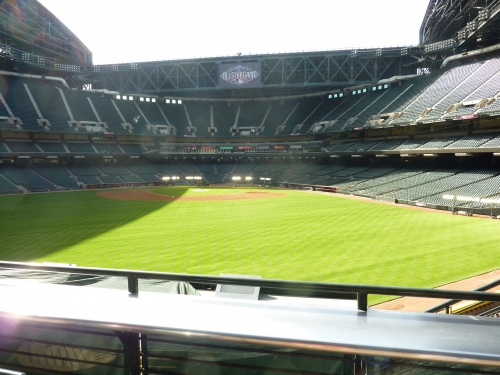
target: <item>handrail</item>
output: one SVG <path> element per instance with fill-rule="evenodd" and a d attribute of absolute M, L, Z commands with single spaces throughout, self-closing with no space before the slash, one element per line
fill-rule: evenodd
<path fill-rule="evenodd" d="M 449 307 L 454 304 L 461 301 L 461 300 L 454 299 L 450 299 L 450 300 L 444 302 L 424 311 L 424 312 L 431 313 L 435 313 L 445 309 L 447 314 L 449 313 Z M 472 290 L 474 291 L 483 292 L 499 285 L 500 285 L 500 278 L 489 283 L 483 285 L 475 289 Z M 491 302 L 493 301 L 486 300 L 486 301 Z"/>
<path fill-rule="evenodd" d="M 25 373 L 23 372 L 14 371 L 10 370 L 2 369 L 0 367 L 0 375 L 25 375 Z"/>
<path fill-rule="evenodd" d="M 479 300 L 495 302 L 500 302 L 500 294 L 477 291 L 444 290 L 434 289 L 412 288 L 389 286 L 381 286 L 358 284 L 345 284 L 317 282 L 293 281 L 270 279 L 252 279 L 240 277 L 214 276 L 129 270 L 123 269 L 113 269 L 82 267 L 46 265 L 34 263 L 28 263 L 0 261 L 0 268 L 17 269 L 25 269 L 43 271 L 105 276 L 128 277 L 128 291 L 133 294 L 138 292 L 138 279 L 151 279 L 187 282 L 205 284 L 218 284 L 248 286 L 286 290 L 288 291 L 333 293 L 338 292 L 357 293 L 357 310 L 368 311 L 368 295 L 383 295 L 434 298 L 446 298 L 456 300 Z"/>

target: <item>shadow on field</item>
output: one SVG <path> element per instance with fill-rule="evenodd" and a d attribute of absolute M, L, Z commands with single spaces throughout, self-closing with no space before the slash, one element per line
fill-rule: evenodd
<path fill-rule="evenodd" d="M 170 201 L 140 201 L 109 199 L 96 196 L 97 191 L 92 191 L 28 194 L 0 197 L 0 259 L 7 261 L 30 261 L 72 246 L 115 229 L 132 222 L 161 209 L 177 200 L 188 191 L 188 187 L 176 187 L 176 196 Z"/>

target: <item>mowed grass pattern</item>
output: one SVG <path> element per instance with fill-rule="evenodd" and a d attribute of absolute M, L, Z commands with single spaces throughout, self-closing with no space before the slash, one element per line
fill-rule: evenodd
<path fill-rule="evenodd" d="M 93 191 L 83 192 L 40 194 L 0 197 L 0 258 L 4 260 L 64 262 L 86 266 L 120 268 L 217 275 L 221 273 L 251 274 L 280 279 L 422 287 L 433 287 L 500 268 L 500 221 L 454 216 L 450 214 L 429 212 L 327 195 L 284 190 L 285 197 L 237 201 L 157 202 L 120 201 L 97 197 Z M 382 301 L 382 296 L 369 299 L 371 303 Z"/>

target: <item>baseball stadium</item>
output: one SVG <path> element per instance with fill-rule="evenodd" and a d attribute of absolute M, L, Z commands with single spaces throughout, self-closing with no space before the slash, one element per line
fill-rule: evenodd
<path fill-rule="evenodd" d="M 500 0 L 430 0 L 419 31 L 419 45 L 393 47 L 259 54 L 94 65 L 92 51 L 49 9 L 36 0 L 0 0 L 0 296 L 0 374 L 152 375 L 369 374 L 500 374 L 500 219 Z"/>

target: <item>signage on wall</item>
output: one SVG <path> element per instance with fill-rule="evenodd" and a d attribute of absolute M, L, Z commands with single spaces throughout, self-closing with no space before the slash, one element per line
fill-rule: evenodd
<path fill-rule="evenodd" d="M 261 82 L 260 62 L 252 62 L 250 63 L 239 63 L 229 64 L 225 63 L 219 65 L 219 86 L 222 88 L 240 88 L 259 87 Z"/>

